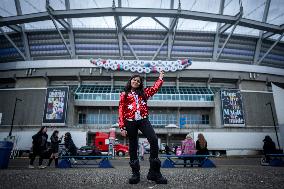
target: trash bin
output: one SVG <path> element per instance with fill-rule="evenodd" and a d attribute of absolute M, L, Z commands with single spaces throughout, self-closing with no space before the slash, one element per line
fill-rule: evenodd
<path fill-rule="evenodd" d="M 11 152 L 13 148 L 13 143 L 8 141 L 0 141 L 0 169 L 4 169 L 8 168 L 9 160 Z"/>

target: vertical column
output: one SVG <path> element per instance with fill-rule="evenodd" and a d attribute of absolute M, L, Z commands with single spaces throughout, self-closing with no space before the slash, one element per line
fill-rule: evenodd
<path fill-rule="evenodd" d="M 220 92 L 216 92 L 218 93 L 215 93 L 214 98 L 214 109 L 213 116 L 214 116 L 212 120 L 214 125 L 215 122 L 215 127 L 217 128 L 221 128 L 222 126 L 222 120 L 221 120 L 222 118 L 221 105 Z"/>

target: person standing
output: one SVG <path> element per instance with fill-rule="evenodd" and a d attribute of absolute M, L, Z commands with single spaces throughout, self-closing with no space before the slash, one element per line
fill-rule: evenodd
<path fill-rule="evenodd" d="M 154 181 L 158 184 L 167 184 L 167 179 L 163 177 L 160 171 L 161 163 L 158 157 L 158 153 L 159 149 L 158 144 L 158 139 L 152 126 L 148 118 L 148 111 L 147 100 L 157 92 L 163 83 L 164 72 L 162 70 L 158 79 L 152 87 L 148 87 L 144 89 L 143 82 L 143 78 L 139 75 L 133 75 L 128 81 L 124 90 L 120 95 L 119 108 L 119 126 L 121 130 L 121 135 L 124 137 L 128 136 L 129 140 L 129 147 L 130 161 L 129 163 L 132 170 L 132 176 L 129 180 L 129 184 L 136 184 L 140 182 L 140 166 L 137 154 L 138 142 L 138 129 L 145 135 L 147 139 L 150 144 L 150 156 L 149 160 L 150 164 L 150 168 L 146 178 L 149 180 Z"/>
<path fill-rule="evenodd" d="M 63 136 L 59 137 L 61 138 L 58 137 L 59 131 L 57 130 L 55 130 L 52 135 L 50 139 L 51 141 L 51 148 L 52 152 L 51 156 L 49 160 L 48 166 L 52 165 L 51 164 L 53 159 L 55 160 L 55 166 L 57 169 L 58 165 L 58 157 L 59 145 L 61 142 Z"/>
<path fill-rule="evenodd" d="M 42 169 L 46 168 L 46 166 L 42 165 L 44 153 L 46 151 L 47 147 L 47 143 L 48 135 L 46 134 L 47 130 L 47 128 L 46 126 L 42 126 L 40 130 L 36 134 L 32 136 L 33 141 L 32 144 L 32 149 L 30 155 L 30 161 L 29 168 L 35 168 L 33 164 L 35 159 L 38 154 L 39 157 L 39 168 Z"/>

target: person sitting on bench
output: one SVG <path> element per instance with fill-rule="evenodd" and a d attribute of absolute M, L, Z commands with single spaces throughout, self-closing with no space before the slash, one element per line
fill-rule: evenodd
<path fill-rule="evenodd" d="M 204 135 L 201 133 L 199 133 L 198 136 L 198 140 L 196 142 L 196 151 L 197 149 L 196 155 L 209 155 L 209 152 L 207 148 L 207 141 L 205 139 Z M 201 157 L 197 159 L 199 160 L 200 164 L 204 159 L 205 158 Z"/>
<path fill-rule="evenodd" d="M 269 163 L 270 161 L 270 157 L 266 155 L 268 154 L 272 154 L 276 153 L 276 148 L 275 144 L 271 138 L 271 137 L 267 135 L 267 137 L 266 135 L 263 141 L 264 143 L 263 147 L 263 151 L 265 156 L 265 163 Z"/>
<path fill-rule="evenodd" d="M 77 148 L 73 141 L 72 137 L 70 133 L 71 132 L 66 132 L 68 133 L 65 133 L 64 139 L 64 143 L 67 153 L 67 155 L 72 156 L 76 156 L 77 154 Z M 73 158 L 69 159 L 71 160 L 71 163 L 76 163 L 75 159 Z"/>
<path fill-rule="evenodd" d="M 196 152 L 195 143 L 193 139 L 191 134 L 190 133 L 186 135 L 186 139 L 182 141 L 182 155 L 194 155 Z M 185 156 L 184 161 L 184 167 L 186 167 L 186 160 L 190 160 L 191 167 L 193 167 L 193 160 L 194 162 L 193 158 L 186 158 Z"/>

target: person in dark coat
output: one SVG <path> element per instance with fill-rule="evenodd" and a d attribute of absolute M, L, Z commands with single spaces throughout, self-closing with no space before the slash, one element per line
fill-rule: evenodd
<path fill-rule="evenodd" d="M 207 148 L 207 141 L 205 139 L 203 134 L 199 133 L 198 136 L 198 140 L 196 142 L 196 151 L 197 149 L 196 155 L 208 155 L 209 153 L 208 149 Z"/>
<path fill-rule="evenodd" d="M 48 127 L 44 126 L 38 131 L 38 133 L 32 136 L 33 141 L 32 144 L 32 149 L 30 155 L 30 163 L 29 168 L 34 168 L 33 164 L 36 156 L 38 155 L 39 157 L 39 168 L 43 169 L 43 168 L 47 167 L 42 165 L 43 159 L 44 154 L 47 149 L 47 143 L 48 135 L 46 134 L 47 130 L 47 128 Z"/>
<path fill-rule="evenodd" d="M 73 141 L 71 134 L 68 131 L 65 135 L 64 140 L 64 144 L 67 151 L 68 155 L 72 156 L 76 156 L 77 154 L 77 148 Z"/>
<path fill-rule="evenodd" d="M 276 148 L 275 144 L 271 138 L 271 137 L 267 135 L 267 137 L 266 135 L 263 141 L 264 143 L 263 147 L 263 151 L 265 156 L 266 162 L 268 162 L 269 164 L 270 159 L 269 155 L 268 157 L 267 154 L 271 154 L 276 153 Z"/>
<path fill-rule="evenodd" d="M 196 155 L 209 155 L 209 152 L 207 148 L 207 141 L 205 139 L 204 135 L 200 133 L 198 134 L 198 138 L 196 142 L 196 151 L 197 149 Z M 200 157 L 196 159 L 200 162 L 199 167 L 203 166 L 201 165 L 205 158 L 201 157 Z"/>
<path fill-rule="evenodd" d="M 51 141 L 51 147 L 52 153 L 49 159 L 48 167 L 49 166 L 51 165 L 53 158 L 55 161 L 55 167 L 58 167 L 58 157 L 59 145 L 61 142 L 63 136 L 59 138 L 58 136 L 59 132 L 58 130 L 55 130 L 52 135 L 50 139 Z"/>

